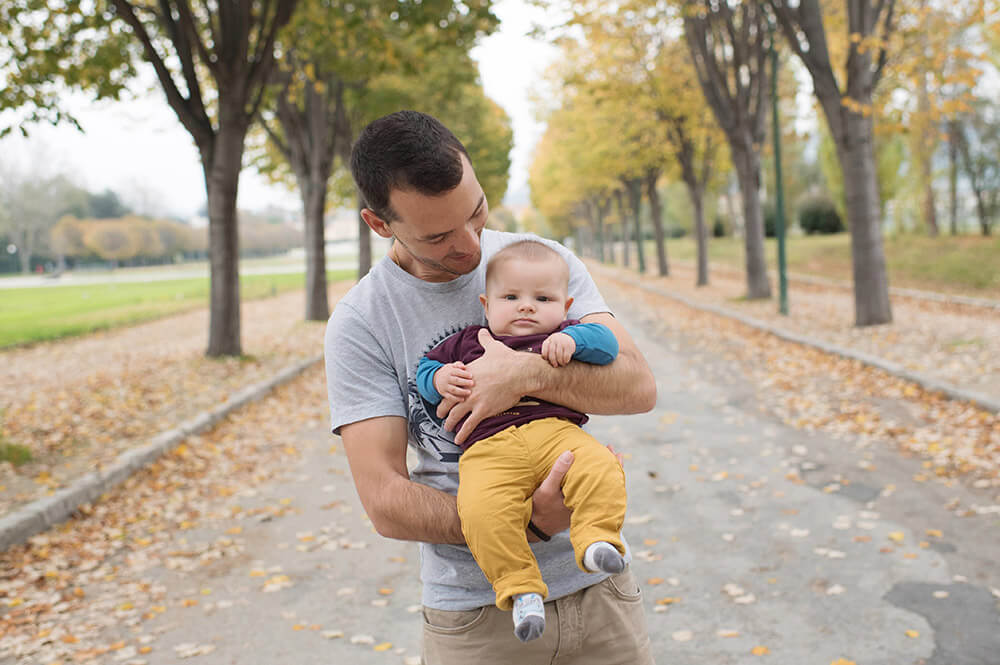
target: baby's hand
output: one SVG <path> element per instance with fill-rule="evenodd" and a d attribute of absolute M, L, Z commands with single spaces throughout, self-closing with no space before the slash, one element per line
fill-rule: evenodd
<path fill-rule="evenodd" d="M 554 367 L 564 366 L 569 363 L 576 349 L 576 342 L 569 334 L 558 332 L 550 335 L 543 343 L 541 350 L 542 357 L 546 360 Z"/>
<path fill-rule="evenodd" d="M 442 366 L 435 372 L 433 382 L 435 388 L 442 397 L 452 397 L 459 401 L 464 400 L 471 392 L 471 388 L 474 384 L 471 372 L 467 369 L 465 364 L 460 361 L 456 361 Z"/>

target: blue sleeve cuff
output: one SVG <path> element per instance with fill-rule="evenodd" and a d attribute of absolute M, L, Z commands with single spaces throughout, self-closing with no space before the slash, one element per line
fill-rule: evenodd
<path fill-rule="evenodd" d="M 597 323 L 583 323 L 565 327 L 561 332 L 565 333 L 573 338 L 577 347 L 572 359 L 598 365 L 605 365 L 611 363 L 617 355 L 619 350 L 617 339 L 607 326 Z"/>
<path fill-rule="evenodd" d="M 418 366 L 417 371 L 416 382 L 418 390 L 423 398 L 427 401 L 433 404 L 437 404 L 441 402 L 442 398 L 434 386 L 433 380 L 434 376 L 438 369 L 442 367 L 443 363 L 430 359 L 425 356 L 421 360 Z"/>

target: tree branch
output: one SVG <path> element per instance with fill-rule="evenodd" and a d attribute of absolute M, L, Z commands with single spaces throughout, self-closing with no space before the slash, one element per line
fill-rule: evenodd
<path fill-rule="evenodd" d="M 214 137 L 214 132 L 208 120 L 195 114 L 177 88 L 168 69 L 154 47 L 147 31 L 135 14 L 133 5 L 127 0 L 112 0 L 117 12 L 130 27 L 143 46 L 147 61 L 151 63 L 165 93 L 169 104 L 201 150 L 208 149 Z"/>
<path fill-rule="evenodd" d="M 188 100 L 193 106 L 193 112 L 199 116 L 207 116 L 204 109 L 202 93 L 198 79 L 193 57 L 192 49 L 189 37 L 193 36 L 196 42 L 200 43 L 193 25 L 189 21 L 187 25 L 181 26 L 174 19 L 169 0 L 160 0 L 160 10 L 162 14 L 162 22 L 166 25 L 168 36 L 173 43 L 181 64 L 182 74 L 188 89 Z M 178 5 L 184 5 L 183 1 Z"/>

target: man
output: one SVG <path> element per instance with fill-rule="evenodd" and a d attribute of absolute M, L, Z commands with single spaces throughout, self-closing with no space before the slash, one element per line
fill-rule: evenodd
<path fill-rule="evenodd" d="M 494 608 L 494 593 L 464 543 L 456 505 L 458 446 L 483 418 L 503 412 L 529 395 L 593 414 L 648 412 L 655 404 L 655 379 L 628 333 L 612 316 L 580 260 L 556 243 L 550 243 L 570 264 L 571 318 L 606 324 L 618 339 L 619 357 L 608 366 L 594 366 L 576 362 L 556 369 L 536 354 L 515 352 L 483 333 L 484 356 L 467 366 L 474 377 L 470 395 L 460 402 L 446 397 L 436 409 L 422 399 L 416 386 L 416 370 L 421 357 L 451 333 L 484 320 L 478 297 L 484 290 L 484 267 L 498 248 L 527 236 L 484 231 L 489 209 L 464 147 L 441 123 L 425 114 L 403 110 L 375 121 L 364 130 L 353 148 L 351 172 L 367 204 L 360 214 L 374 232 L 393 241 L 389 254 L 337 304 L 326 331 L 326 364 L 333 432 L 341 435 L 359 497 L 377 531 L 385 537 L 420 541 L 424 615 L 424 660 L 427 665 L 466 665 L 474 657 L 478 665 L 529 665 L 549 663 L 645 665 L 653 662 L 637 583 L 628 569 L 617 575 L 586 573 L 577 568 L 568 536 L 569 516 L 559 486 L 573 458 L 565 452 L 533 497 L 529 537 L 550 594 L 545 609 L 548 628 L 542 638 L 523 645 L 510 630 L 510 617 Z M 408 443 L 417 455 L 417 465 L 408 472 L 406 458 Z M 449 431 L 468 414 L 455 436 Z"/>

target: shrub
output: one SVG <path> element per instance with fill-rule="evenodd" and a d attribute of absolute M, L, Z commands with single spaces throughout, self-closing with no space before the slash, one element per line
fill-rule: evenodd
<path fill-rule="evenodd" d="M 726 225 L 721 217 L 716 217 L 713 224 L 712 229 L 712 236 L 717 238 L 721 238 L 726 236 Z"/>
<path fill-rule="evenodd" d="M 804 201 L 800 207 L 798 213 L 799 225 L 806 234 L 832 234 L 842 232 L 846 230 L 842 220 L 832 200 L 823 196 L 815 196 Z"/>

